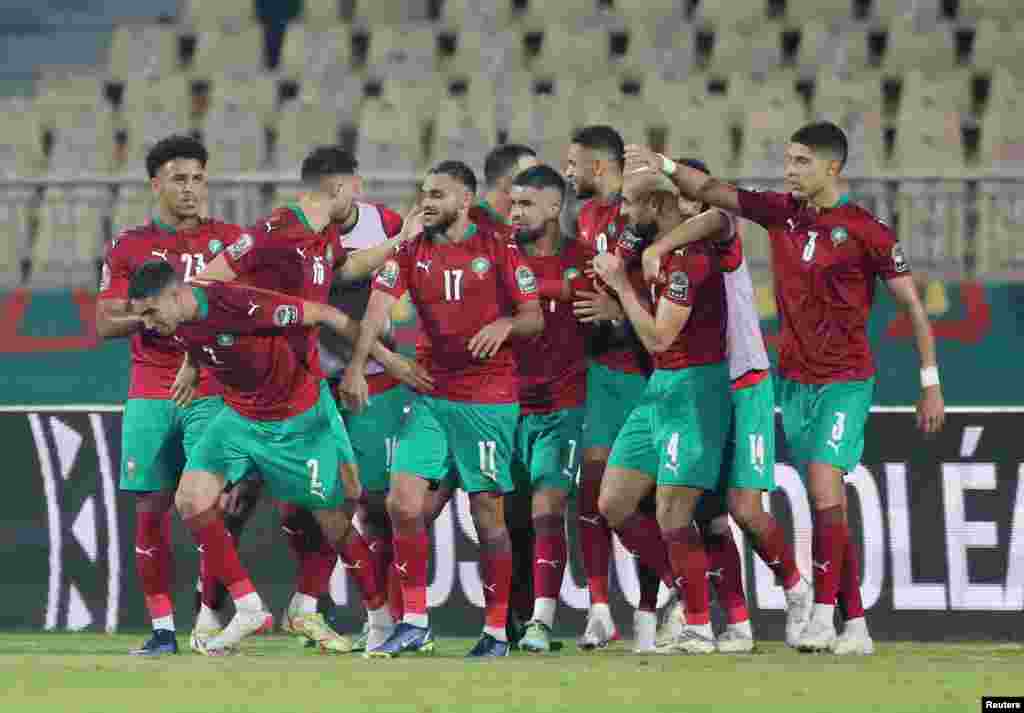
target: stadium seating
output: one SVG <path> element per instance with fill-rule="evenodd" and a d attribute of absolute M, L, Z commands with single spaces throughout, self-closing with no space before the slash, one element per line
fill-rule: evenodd
<path fill-rule="evenodd" d="M 290 24 L 284 36 L 279 72 L 284 77 L 299 80 L 314 80 L 335 72 L 347 72 L 351 62 L 351 31 L 349 26 L 338 24 L 334 25 L 318 24 L 309 21 Z"/>
<path fill-rule="evenodd" d="M 178 31 L 174 26 L 157 24 L 126 24 L 115 27 L 112 37 L 108 65 L 112 76 L 122 79 L 151 76 L 163 76 L 178 69 Z"/>
<path fill-rule="evenodd" d="M 39 212 L 38 228 L 32 248 L 32 262 L 31 285 L 35 287 L 94 287 L 97 283 L 99 261 L 102 257 L 103 235 L 102 216 L 107 206 L 108 193 L 104 188 L 90 187 L 68 189 L 52 187 L 47 190 Z"/>
<path fill-rule="evenodd" d="M 904 181 L 900 186 L 898 202 L 899 220 L 898 236 L 910 263 L 917 269 L 937 274 L 953 276 L 964 274 L 966 254 L 964 242 L 964 185 L 957 181 L 922 182 Z"/>
<path fill-rule="evenodd" d="M 20 285 L 22 277 L 22 260 L 29 260 L 29 235 L 30 231 L 29 206 L 34 197 L 33 192 L 25 188 L 16 188 L 4 192 L 0 205 L 0 233 L 5 237 L 0 242 L 0 288 L 9 289 Z"/>
<path fill-rule="evenodd" d="M 979 204 L 978 227 L 975 241 L 976 257 L 975 269 L 977 273 L 990 279 L 1024 279 L 1024 194 L 1019 183 L 1007 182 L 985 181 L 979 184 Z"/>
<path fill-rule="evenodd" d="M 206 0 L 182 0 L 181 20 L 192 26 L 202 28 L 220 28 L 227 25 L 231 25 L 241 21 L 246 23 L 251 22 L 255 19 L 255 9 L 253 0 L 217 0 L 213 2 Z"/>
<path fill-rule="evenodd" d="M 18 97 L 5 99 L 0 105 L 0 176 L 11 178 L 22 176 L 32 176 L 44 169 L 45 157 L 42 151 L 42 127 L 38 117 L 29 101 Z"/>
<path fill-rule="evenodd" d="M 260 24 L 245 25 L 224 30 L 212 29 L 201 26 L 196 34 L 196 49 L 191 68 L 196 76 L 204 77 L 216 74 L 254 75 L 259 73 L 264 66 L 263 44 L 264 31 Z"/>

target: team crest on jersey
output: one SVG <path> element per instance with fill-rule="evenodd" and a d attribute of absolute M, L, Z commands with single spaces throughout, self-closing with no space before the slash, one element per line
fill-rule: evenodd
<path fill-rule="evenodd" d="M 298 312 L 298 308 L 293 305 L 283 304 L 275 308 L 273 315 L 273 323 L 279 327 L 285 327 L 297 323 L 299 318 Z"/>
<path fill-rule="evenodd" d="M 383 266 L 378 274 L 377 281 L 389 289 L 393 289 L 397 283 L 400 271 L 399 264 L 394 260 L 388 260 Z"/>
<path fill-rule="evenodd" d="M 531 294 L 535 292 L 537 288 L 537 283 L 536 278 L 532 270 L 527 265 L 521 265 L 516 270 L 515 274 L 516 282 L 520 290 L 524 294 Z"/>
<path fill-rule="evenodd" d="M 254 244 L 254 240 L 252 236 L 247 233 L 243 233 L 238 239 L 227 248 L 227 252 L 231 258 L 238 260 L 250 251 Z"/>
<path fill-rule="evenodd" d="M 684 301 L 687 299 L 690 285 L 688 275 L 682 271 L 672 272 L 669 278 L 668 289 L 668 294 L 671 298 Z"/>
<path fill-rule="evenodd" d="M 217 239 L 209 240 L 208 249 L 211 254 L 214 255 L 218 255 L 223 248 L 223 242 Z"/>
<path fill-rule="evenodd" d="M 488 258 L 481 256 L 472 260 L 470 264 L 470 269 L 476 274 L 480 276 L 484 275 L 489 271 L 491 264 Z"/>
<path fill-rule="evenodd" d="M 847 229 L 842 226 L 838 226 L 833 228 L 830 235 L 833 245 L 838 246 L 845 242 L 849 237 Z"/>
<path fill-rule="evenodd" d="M 910 269 L 902 247 L 898 242 L 892 246 L 891 255 L 894 271 L 898 273 L 903 273 Z"/>
<path fill-rule="evenodd" d="M 104 262 L 102 269 L 100 284 L 99 288 L 101 292 L 109 289 L 111 282 L 111 272 L 108 264 Z"/>
<path fill-rule="evenodd" d="M 578 269 L 574 267 L 567 268 L 564 273 L 564 278 L 567 280 L 571 280 L 575 279 L 579 277 L 581 273 Z"/>
<path fill-rule="evenodd" d="M 217 336 L 217 341 L 218 345 L 224 347 L 228 347 L 232 346 L 235 342 L 235 338 L 233 334 L 222 333 Z"/>

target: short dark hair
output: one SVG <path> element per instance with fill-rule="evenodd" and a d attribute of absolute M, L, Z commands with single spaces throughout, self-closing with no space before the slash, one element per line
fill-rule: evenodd
<path fill-rule="evenodd" d="M 486 157 L 484 165 L 484 175 L 486 186 L 493 187 L 502 178 L 509 176 L 523 157 L 537 157 L 535 150 L 526 145 L 518 144 L 503 144 L 491 150 Z"/>
<path fill-rule="evenodd" d="M 195 138 L 185 135 L 172 135 L 158 141 L 148 152 L 146 158 L 146 168 L 150 178 L 155 178 L 163 166 L 169 161 L 177 159 L 196 159 L 204 169 L 208 160 L 208 153 L 204 145 Z"/>
<path fill-rule="evenodd" d="M 688 158 L 687 157 L 675 159 L 677 163 L 682 164 L 687 166 L 707 175 L 711 175 L 707 165 L 702 160 L 695 158 Z"/>
<path fill-rule="evenodd" d="M 461 161 L 455 160 L 446 160 L 439 163 L 429 170 L 427 174 L 440 175 L 445 175 L 461 183 L 472 193 L 476 193 L 477 189 L 477 180 L 473 171 L 468 165 Z"/>
<path fill-rule="evenodd" d="M 514 178 L 513 185 L 538 189 L 552 188 L 558 191 L 563 200 L 566 189 L 566 182 L 556 170 L 547 165 L 538 165 L 521 172 Z"/>
<path fill-rule="evenodd" d="M 577 144 L 591 150 L 603 151 L 619 164 L 621 170 L 624 166 L 625 160 L 624 156 L 625 150 L 624 140 L 619 132 L 611 126 L 603 125 L 592 125 L 580 129 L 574 132 L 571 138 L 571 143 Z"/>
<path fill-rule="evenodd" d="M 358 169 L 358 162 L 352 154 L 339 146 L 334 145 L 330 146 L 318 146 L 303 160 L 300 171 L 300 176 L 303 183 L 312 184 L 327 176 L 342 175 L 355 175 Z"/>
<path fill-rule="evenodd" d="M 134 300 L 150 298 L 160 294 L 163 290 L 179 281 L 178 277 L 173 268 L 168 262 L 158 259 L 153 259 L 145 262 L 133 271 L 129 285 L 128 298 Z"/>
<path fill-rule="evenodd" d="M 841 128 L 831 122 L 823 121 L 808 124 L 800 128 L 791 136 L 790 141 L 808 146 L 816 153 L 823 151 L 830 153 L 844 166 L 848 156 L 848 144 L 846 136 Z"/>

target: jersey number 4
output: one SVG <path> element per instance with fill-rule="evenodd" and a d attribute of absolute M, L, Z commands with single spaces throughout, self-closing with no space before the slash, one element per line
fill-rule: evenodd
<path fill-rule="evenodd" d="M 450 302 L 453 301 L 461 301 L 462 297 L 462 281 L 464 270 L 445 270 L 444 274 L 445 300 Z"/>

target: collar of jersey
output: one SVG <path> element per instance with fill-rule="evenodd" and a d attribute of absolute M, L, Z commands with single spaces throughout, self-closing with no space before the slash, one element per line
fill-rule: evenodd
<path fill-rule="evenodd" d="M 847 205 L 851 203 L 851 196 L 847 193 L 842 193 L 836 203 L 828 210 L 836 209 Z"/>
<path fill-rule="evenodd" d="M 152 216 L 152 224 L 160 230 L 169 234 L 174 235 L 178 232 L 176 229 L 166 224 L 157 216 Z"/>
<path fill-rule="evenodd" d="M 478 201 L 477 206 L 488 214 L 495 221 L 502 224 L 508 224 L 508 221 L 506 217 L 497 212 L 485 198 L 482 198 Z"/>
<path fill-rule="evenodd" d="M 308 230 L 311 232 L 316 233 L 309 222 L 307 217 L 298 203 L 288 203 L 287 207 L 303 225 Z"/>
<path fill-rule="evenodd" d="M 199 307 L 199 319 L 204 320 L 208 317 L 209 311 L 209 306 L 208 297 L 204 289 L 193 285 L 192 290 Z"/>

